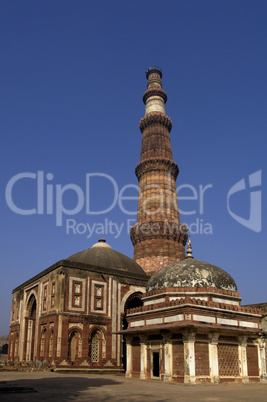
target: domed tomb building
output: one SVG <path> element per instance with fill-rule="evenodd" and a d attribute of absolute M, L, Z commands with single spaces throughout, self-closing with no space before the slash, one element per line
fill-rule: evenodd
<path fill-rule="evenodd" d="M 135 261 L 111 248 L 103 238 L 97 243 L 87 250 L 78 253 L 56 263 L 13 290 L 10 338 L 9 359 L 16 361 L 34 362 L 39 361 L 46 361 L 53 367 L 62 369 L 73 368 L 81 368 L 91 370 L 117 371 L 122 369 L 122 358 L 123 350 L 122 337 L 117 332 L 122 328 L 126 308 L 142 305 L 140 298 L 145 289 L 147 278 L 143 270 Z"/>
<path fill-rule="evenodd" d="M 142 298 L 143 306 L 131 309 L 127 312 L 128 328 L 123 332 L 126 337 L 127 347 L 127 370 L 126 375 L 130 377 L 151 378 L 187 383 L 204 382 L 216 383 L 234 381 L 246 382 L 251 381 L 266 381 L 266 362 L 264 334 L 261 330 L 261 312 L 255 308 L 240 306 L 241 299 L 234 280 L 229 274 L 222 269 L 211 264 L 193 259 L 190 239 L 187 257 L 183 260 L 170 264 L 154 274 L 147 283 L 146 292 Z"/>

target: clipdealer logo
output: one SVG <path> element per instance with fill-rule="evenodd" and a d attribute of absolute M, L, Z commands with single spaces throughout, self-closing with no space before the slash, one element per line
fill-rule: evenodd
<path fill-rule="evenodd" d="M 136 207 L 134 209 L 127 208 L 127 201 L 135 201 L 136 206 L 139 199 L 139 207 L 148 215 L 152 215 L 160 213 L 164 220 L 168 219 L 168 213 L 174 210 L 178 211 L 177 196 L 181 205 L 179 210 L 180 216 L 196 216 L 195 221 L 186 225 L 190 234 L 213 234 L 212 224 L 204 220 L 204 201 L 212 188 L 212 184 L 193 186 L 189 184 L 183 184 L 177 187 L 177 193 L 169 192 L 173 197 L 166 196 L 166 188 L 162 189 L 156 184 L 148 184 L 143 190 L 153 189 L 153 197 L 145 198 L 136 184 L 128 184 L 120 188 L 114 178 L 104 173 L 86 173 L 85 178 L 85 187 L 83 188 L 76 184 L 70 183 L 63 185 L 54 183 L 54 174 L 41 171 L 36 172 L 25 172 L 14 175 L 7 183 L 5 194 L 6 202 L 11 211 L 20 215 L 55 215 L 56 226 L 62 226 L 66 219 L 66 234 L 75 234 L 86 235 L 89 239 L 94 233 L 101 235 L 112 234 L 116 239 L 122 232 L 124 227 L 129 234 L 130 227 L 135 223 L 135 219 L 127 219 L 127 222 L 113 222 L 106 217 L 117 205 L 124 215 L 136 217 L 137 213 Z M 227 209 L 230 216 L 243 226 L 256 232 L 261 232 L 261 191 L 255 188 L 261 186 L 261 170 L 249 175 L 250 201 L 250 216 L 247 220 L 233 212 L 230 207 L 230 199 L 236 194 L 246 189 L 245 179 L 241 180 L 231 187 L 227 195 Z M 36 205 L 31 205 L 31 208 L 22 208 L 15 188 L 25 184 L 25 180 L 31 181 L 32 191 L 36 193 L 37 198 Z M 105 208 L 93 210 L 91 206 L 92 196 L 96 199 L 99 188 L 104 189 L 106 184 L 110 191 L 106 191 Z M 93 222 L 77 222 L 73 217 L 83 211 L 91 217 L 105 215 L 104 219 Z M 72 208 L 68 208 L 65 204 L 71 191 L 75 204 Z M 150 202 L 157 203 L 158 208 L 152 212 L 149 207 Z M 172 189 L 170 181 L 168 188 Z M 131 194 L 136 194 L 129 196 L 129 189 Z"/>
<path fill-rule="evenodd" d="M 248 188 L 251 190 L 246 194 L 244 193 L 243 197 L 249 196 L 250 204 L 249 214 L 249 218 L 247 219 L 234 213 L 230 208 L 230 198 L 238 193 L 243 192 L 247 189 L 246 182 L 244 178 L 239 181 L 230 188 L 227 195 L 227 209 L 231 217 L 234 219 L 240 224 L 249 229 L 257 233 L 261 232 L 262 216 L 262 191 L 258 188 L 261 186 L 262 174 L 261 169 L 248 176 Z"/>

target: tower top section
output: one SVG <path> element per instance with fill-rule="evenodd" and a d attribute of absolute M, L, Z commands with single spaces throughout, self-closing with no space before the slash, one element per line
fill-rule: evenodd
<path fill-rule="evenodd" d="M 149 67 L 146 73 L 146 77 L 148 81 L 147 84 L 147 89 L 143 96 L 143 101 L 146 106 L 145 113 L 146 115 L 153 112 L 159 112 L 165 115 L 165 104 L 167 100 L 167 96 L 165 92 L 162 88 L 161 77 L 162 79 L 162 72 L 160 68 L 154 65 L 153 67 Z"/>
<path fill-rule="evenodd" d="M 160 67 L 153 65 L 153 66 L 148 68 L 146 72 L 146 78 L 148 79 L 150 74 L 153 73 L 157 73 L 161 76 L 159 77 L 162 78 L 162 71 Z"/>

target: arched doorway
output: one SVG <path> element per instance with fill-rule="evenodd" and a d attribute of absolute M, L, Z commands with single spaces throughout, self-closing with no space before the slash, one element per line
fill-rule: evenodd
<path fill-rule="evenodd" d="M 127 320 L 126 311 L 130 309 L 143 306 L 143 303 L 141 299 L 142 297 L 142 293 L 140 292 L 135 292 L 128 297 L 125 303 L 124 310 L 124 314 L 122 322 L 122 329 L 126 329 L 128 328 L 128 324 Z"/>
<path fill-rule="evenodd" d="M 106 345 L 105 338 L 103 333 L 100 329 L 96 329 L 92 331 L 92 332 L 89 339 L 89 356 L 91 363 L 97 365 L 101 365 L 106 355 Z"/>
<path fill-rule="evenodd" d="M 26 360 L 29 361 L 33 361 L 34 357 L 35 336 L 36 316 L 37 305 L 35 296 L 32 294 L 29 299 L 28 304 L 27 313 L 28 311 L 28 322 L 27 337 L 26 356 Z"/>
<path fill-rule="evenodd" d="M 76 362 L 77 360 L 81 355 L 81 335 L 77 330 L 73 330 L 70 334 L 69 336 L 68 345 L 68 357 L 72 363 L 72 364 Z"/>
<path fill-rule="evenodd" d="M 122 320 L 122 328 L 123 330 L 128 328 L 127 316 L 126 312 L 130 309 L 143 306 L 143 303 L 141 299 L 143 294 L 140 292 L 135 292 L 128 297 L 125 303 L 124 310 L 124 314 Z M 123 366 L 124 370 L 126 371 L 126 341 L 124 336 L 123 339 L 122 351 L 123 355 L 122 358 Z"/>

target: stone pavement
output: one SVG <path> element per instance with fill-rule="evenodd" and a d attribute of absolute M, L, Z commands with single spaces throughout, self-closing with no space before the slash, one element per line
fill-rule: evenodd
<path fill-rule="evenodd" d="M 14 372 L 0 371 L 0 400 L 3 401 L 73 401 L 156 401 L 205 401 L 209 402 L 228 401 L 248 401 L 250 402 L 267 401 L 267 383 L 202 385 L 189 385 L 168 383 L 164 383 L 159 381 L 132 379 L 127 379 L 123 376 L 109 375 L 81 374 L 62 374 L 54 372 Z"/>

